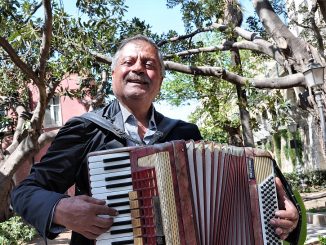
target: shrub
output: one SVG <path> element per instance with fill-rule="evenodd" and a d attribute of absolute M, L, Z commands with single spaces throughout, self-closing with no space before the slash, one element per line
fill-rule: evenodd
<path fill-rule="evenodd" d="M 326 245 L 326 237 L 320 236 L 318 236 L 318 238 L 320 242 L 322 245 Z"/>
<path fill-rule="evenodd" d="M 24 242 L 30 241 L 36 234 L 36 230 L 30 226 L 25 223 L 24 222 L 21 217 L 17 216 L 14 216 L 7 221 L 2 223 L 0 223 L 0 244 L 3 245 L 12 245 L 21 244 Z"/>
<path fill-rule="evenodd" d="M 324 170 L 315 170 L 317 171 L 312 171 L 304 173 L 303 173 L 299 175 L 295 172 L 291 173 L 284 173 L 284 176 L 294 189 L 296 189 L 300 190 L 301 188 L 301 181 L 304 180 L 308 190 L 312 188 L 325 188 L 326 186 L 326 171 Z"/>

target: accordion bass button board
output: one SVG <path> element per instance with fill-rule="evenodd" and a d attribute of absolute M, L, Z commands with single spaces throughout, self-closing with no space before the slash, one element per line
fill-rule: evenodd
<path fill-rule="evenodd" d="M 176 245 L 181 244 L 216 245 L 277 245 L 282 244 L 270 224 L 270 219 L 274 217 L 278 206 L 274 175 L 274 161 L 269 156 L 255 155 L 253 150 L 203 141 L 197 142 L 173 141 L 166 143 L 148 146 L 130 147 L 89 153 L 88 159 L 90 190 L 90 196 L 106 201 L 107 205 L 118 210 L 120 214 L 114 218 L 114 223 L 110 230 L 97 238 L 95 242 L 98 245 L 110 244 L 114 245 L 123 244 L 163 244 Z"/>

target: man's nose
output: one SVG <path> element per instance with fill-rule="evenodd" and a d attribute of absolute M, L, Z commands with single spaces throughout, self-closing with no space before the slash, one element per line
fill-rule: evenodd
<path fill-rule="evenodd" d="M 138 74 L 140 73 L 144 73 L 145 67 L 145 66 L 142 62 L 138 60 L 137 63 L 136 61 L 132 67 L 132 71 Z"/>

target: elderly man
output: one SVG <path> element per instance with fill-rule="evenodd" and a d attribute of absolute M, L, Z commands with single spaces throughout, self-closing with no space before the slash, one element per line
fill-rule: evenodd
<path fill-rule="evenodd" d="M 201 136 L 196 125 L 167 118 L 155 111 L 152 102 L 159 92 L 164 75 L 164 64 L 157 46 L 145 36 L 138 35 L 123 41 L 113 59 L 112 66 L 112 88 L 117 99 L 97 113 L 107 120 L 108 124 L 112 125 L 109 131 L 82 117 L 73 118 L 62 128 L 46 154 L 39 163 L 34 166 L 29 177 L 14 190 L 12 197 L 12 201 L 15 211 L 21 215 L 30 223 L 35 226 L 42 236 L 52 239 L 65 227 L 73 231 L 71 244 L 91 244 L 91 240 L 110 229 L 113 222 L 112 216 L 117 215 L 117 211 L 107 206 L 104 201 L 98 200 L 87 196 L 89 188 L 87 166 L 87 153 L 95 151 L 134 145 L 153 144 L 179 139 L 190 140 L 200 140 Z M 296 226 L 298 219 L 298 212 L 292 203 L 286 199 L 286 194 L 280 190 L 285 209 L 278 213 L 278 219 L 271 221 L 281 238 L 285 239 Z M 70 197 L 64 194 L 74 183 L 76 187 L 76 196 Z"/>

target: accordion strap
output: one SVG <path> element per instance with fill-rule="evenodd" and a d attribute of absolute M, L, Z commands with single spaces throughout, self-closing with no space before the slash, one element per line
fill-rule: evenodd
<path fill-rule="evenodd" d="M 102 128 L 107 130 L 111 132 L 117 136 L 124 139 L 129 140 L 139 145 L 144 145 L 144 143 L 135 139 L 131 137 L 127 134 L 121 129 L 117 127 L 111 122 L 99 114 L 95 112 L 87 112 L 89 113 L 84 113 L 81 117 L 90 121 L 94 123 Z M 155 144 L 158 140 L 163 141 L 166 137 L 174 127 L 178 124 L 180 120 L 172 119 L 167 117 L 163 117 L 161 121 L 158 123 L 157 127 L 158 129 L 152 139 L 149 143 L 149 145 Z"/>

